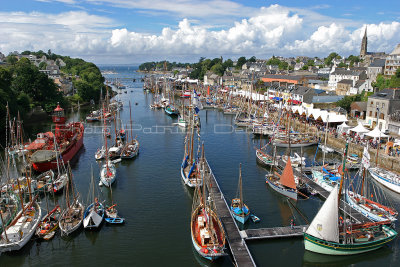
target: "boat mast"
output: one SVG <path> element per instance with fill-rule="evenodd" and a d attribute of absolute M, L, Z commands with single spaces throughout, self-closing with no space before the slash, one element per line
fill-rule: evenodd
<path fill-rule="evenodd" d="M 106 131 L 106 127 L 105 112 L 105 108 L 103 103 L 103 107 L 104 121 L 104 132 L 105 148 L 105 153 L 106 169 L 106 173 L 107 173 L 109 169 L 108 164 L 108 153 L 109 155 L 108 151 L 107 142 Z"/>
<path fill-rule="evenodd" d="M 131 108 L 131 101 L 129 101 L 130 115 L 130 126 L 131 130 L 130 128 L 131 132 L 131 138 L 133 142 L 133 134 L 132 123 Z"/>
<path fill-rule="evenodd" d="M 340 203 L 340 201 L 342 189 L 344 180 L 345 166 L 347 156 L 348 148 L 348 142 L 346 142 L 346 143 L 343 159 L 343 164 L 341 178 L 338 196 L 338 206 Z"/>
<path fill-rule="evenodd" d="M 239 185 L 240 201 L 239 206 L 241 211 L 243 208 L 243 200 L 242 185 L 242 179 L 241 168 L 241 164 L 240 162 L 239 169 Z"/>
<path fill-rule="evenodd" d="M 325 165 L 325 151 L 327 148 L 327 137 L 329 122 L 329 115 L 328 113 L 327 118 L 325 133 L 324 149 L 323 151 L 322 149 L 323 155 L 323 161 L 322 165 Z"/>
<path fill-rule="evenodd" d="M 193 154 L 194 138 L 194 120 L 193 118 L 192 122 L 191 133 L 191 140 L 190 155 L 190 164 L 193 164 Z M 193 117 L 194 118 L 194 115 Z"/>

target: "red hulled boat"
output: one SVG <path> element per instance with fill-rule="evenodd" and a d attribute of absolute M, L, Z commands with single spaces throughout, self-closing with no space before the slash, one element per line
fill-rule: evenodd
<path fill-rule="evenodd" d="M 43 133 L 39 133 L 36 140 L 31 143 L 27 148 L 32 154 L 30 158 L 33 167 L 36 171 L 43 172 L 48 170 L 57 168 L 57 161 L 60 162 L 62 160 L 65 164 L 73 158 L 83 145 L 84 130 L 84 126 L 82 122 L 73 122 L 66 124 L 66 118 L 64 114 L 64 110 L 58 105 L 52 116 L 53 123 L 55 124 L 55 133 L 49 132 Z M 60 159 L 55 158 L 57 154 Z M 55 147 L 54 141 L 57 143 Z M 55 148 L 57 148 L 57 153 L 55 149 Z"/>

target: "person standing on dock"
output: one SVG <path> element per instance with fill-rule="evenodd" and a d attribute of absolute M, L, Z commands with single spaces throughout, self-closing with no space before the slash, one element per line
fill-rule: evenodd
<path fill-rule="evenodd" d="M 290 222 L 291 229 L 293 229 L 294 225 L 294 222 L 292 218 Z"/>

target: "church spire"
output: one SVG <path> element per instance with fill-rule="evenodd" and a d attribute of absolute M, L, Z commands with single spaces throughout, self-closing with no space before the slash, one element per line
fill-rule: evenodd
<path fill-rule="evenodd" d="M 367 25 L 365 28 L 365 31 L 364 35 L 362 39 L 360 53 L 360 57 L 363 58 L 367 55 Z"/>

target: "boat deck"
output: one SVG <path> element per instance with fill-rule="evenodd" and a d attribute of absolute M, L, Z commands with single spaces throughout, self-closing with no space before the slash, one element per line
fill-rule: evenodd
<path fill-rule="evenodd" d="M 307 229 L 308 225 L 303 225 L 299 226 L 293 226 L 293 228 L 290 227 L 292 226 L 280 227 L 267 228 L 253 229 L 249 229 L 241 231 L 240 232 L 242 238 L 246 240 L 268 239 L 281 238 L 301 237 L 303 236 L 303 232 Z"/>
<path fill-rule="evenodd" d="M 212 194 L 213 200 L 217 209 L 217 213 L 223 225 L 225 232 L 227 241 L 228 241 L 235 265 L 238 266 L 256 266 L 256 265 L 251 255 L 246 243 L 242 237 L 235 221 L 231 214 L 229 207 L 222 193 L 215 177 L 210 167 L 206 161 L 206 171 L 210 176 L 210 183 L 207 183 L 208 189 Z"/>

